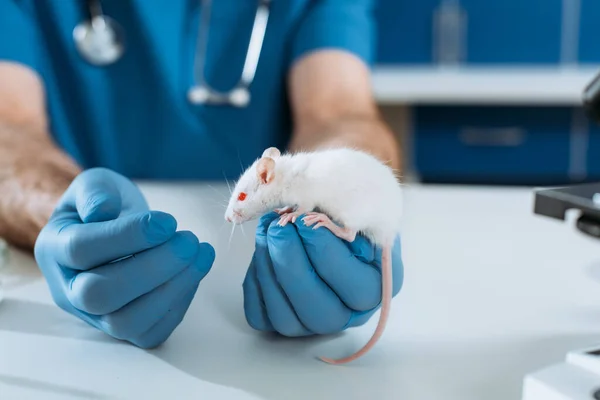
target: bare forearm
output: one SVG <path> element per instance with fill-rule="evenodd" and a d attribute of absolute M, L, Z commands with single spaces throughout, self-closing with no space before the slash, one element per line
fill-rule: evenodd
<path fill-rule="evenodd" d="M 326 147 L 341 147 L 346 146 L 367 151 L 380 159 L 394 169 L 399 171 L 401 167 L 401 153 L 399 143 L 389 128 L 379 118 L 361 117 L 346 117 L 326 122 L 306 124 L 297 130 L 293 136 L 290 146 L 290 151 L 308 151 Z"/>
<path fill-rule="evenodd" d="M 42 132 L 36 127 L 23 124 L 6 123 L 0 122 L 0 235 L 12 244 L 28 250 L 32 250 L 39 232 L 47 222 L 58 200 L 78 173 L 80 169 L 68 156 L 54 145 L 46 132 Z"/>

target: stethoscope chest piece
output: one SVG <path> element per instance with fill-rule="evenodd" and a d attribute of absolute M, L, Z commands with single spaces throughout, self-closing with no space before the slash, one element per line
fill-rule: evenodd
<path fill-rule="evenodd" d="M 249 90 L 245 87 L 239 86 L 230 91 L 223 93 L 213 90 L 205 85 L 195 85 L 188 92 L 188 100 L 193 104 L 207 104 L 218 105 L 229 104 L 235 107 L 244 108 L 250 103 L 250 95 Z"/>
<path fill-rule="evenodd" d="M 78 51 L 83 58 L 92 65 L 103 66 L 111 64 L 117 61 L 124 54 L 124 35 L 120 26 L 112 19 L 104 15 L 95 16 L 90 20 L 83 21 L 76 26 L 73 31 L 74 42 Z"/>

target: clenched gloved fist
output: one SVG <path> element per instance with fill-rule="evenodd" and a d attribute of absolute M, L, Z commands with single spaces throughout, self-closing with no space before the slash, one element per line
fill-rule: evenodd
<path fill-rule="evenodd" d="M 215 252 L 211 245 L 199 242 L 195 235 L 186 231 L 176 232 L 176 220 L 169 214 L 150 210 L 141 192 L 130 180 L 110 170 L 96 168 L 82 172 L 72 183 L 61 199 L 49 221 L 38 236 L 34 251 L 36 260 L 47 282 L 54 300 L 59 307 L 115 338 L 124 340 L 143 348 L 152 348 L 164 342 L 183 319 L 201 281 L 209 271 L 215 259 Z"/>
<path fill-rule="evenodd" d="M 365 238 L 358 234 L 352 244 L 338 238 L 326 228 L 321 227 L 317 229 L 304 225 L 301 215 L 297 220 L 282 227 L 278 225 L 279 217 L 278 213 L 269 213 L 261 218 L 256 233 L 256 249 L 243 284 L 245 316 L 250 326 L 260 331 L 275 331 L 285 336 L 303 336 L 334 333 L 365 324 L 381 305 L 381 249 L 376 248 Z M 403 263 L 401 257 L 400 239 L 398 237 L 392 250 L 393 297 L 398 294 L 403 284 Z"/>

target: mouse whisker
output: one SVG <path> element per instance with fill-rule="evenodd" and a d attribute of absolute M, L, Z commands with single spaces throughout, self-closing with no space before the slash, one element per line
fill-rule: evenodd
<path fill-rule="evenodd" d="M 243 164 L 241 160 L 241 159 L 239 151 L 239 147 L 237 151 L 237 152 L 239 163 L 240 163 L 241 173 L 243 173 L 245 169 L 244 170 Z"/>
<path fill-rule="evenodd" d="M 222 204 L 224 200 L 225 199 L 219 199 L 209 198 L 207 199 L 216 204 Z"/>
<path fill-rule="evenodd" d="M 225 212 L 226 209 L 227 208 L 222 205 L 218 204 L 211 204 L 210 207 L 217 210 L 220 214 L 221 213 Z"/>
<path fill-rule="evenodd" d="M 227 208 L 227 203 L 225 203 L 218 201 L 214 199 L 208 199 L 213 203 L 212 205 L 213 207 L 217 207 L 224 210 Z"/>
<path fill-rule="evenodd" d="M 219 234 L 225 225 L 226 227 L 226 223 L 224 220 L 223 222 L 218 230 L 218 232 Z"/>
<path fill-rule="evenodd" d="M 232 190 L 229 182 L 226 176 L 224 171 L 223 170 L 223 175 L 227 184 L 230 194 L 231 197 L 232 194 Z"/>
<path fill-rule="evenodd" d="M 246 236 L 245 231 L 243 227 L 243 224 L 240 224 L 240 228 L 245 238 L 246 237 L 247 239 L 247 234 Z"/>
<path fill-rule="evenodd" d="M 213 190 L 220 196 L 222 196 L 225 201 L 227 201 L 227 196 L 223 193 L 219 191 L 214 187 L 211 185 L 206 185 L 209 187 Z"/>
<path fill-rule="evenodd" d="M 230 249 L 232 239 L 233 237 L 236 224 L 232 224 L 231 235 L 230 233 L 229 242 L 229 247 Z"/>

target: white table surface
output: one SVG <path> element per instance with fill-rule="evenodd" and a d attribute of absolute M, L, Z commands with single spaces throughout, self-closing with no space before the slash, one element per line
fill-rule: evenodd
<path fill-rule="evenodd" d="M 450 187 L 407 185 L 403 245 L 405 268 L 405 286 L 394 302 L 388 329 L 374 351 L 354 363 L 335 367 L 316 361 L 315 355 L 341 356 L 360 348 L 372 333 L 377 320 L 335 337 L 296 339 L 266 337 L 246 326 L 242 305 L 242 281 L 253 250 L 253 224 L 245 227 L 245 235 L 238 229 L 229 247 L 230 227 L 224 223 L 220 204 L 228 190 L 217 184 L 218 192 L 204 185 L 148 184 L 141 185 L 153 208 L 174 213 L 181 229 L 191 229 L 201 240 L 213 243 L 217 251 L 215 266 L 203 282 L 182 324 L 161 348 L 146 351 L 115 341 L 56 308 L 31 257 L 13 251 L 8 291 L 0 307 L 0 399 L 164 398 L 169 399 L 420 399 L 520 399 L 523 374 L 563 359 L 568 350 L 600 343 L 600 242 L 576 232 L 572 224 L 532 215 L 532 191 L 528 189 Z"/>

